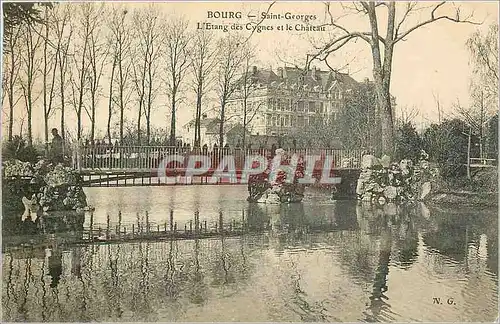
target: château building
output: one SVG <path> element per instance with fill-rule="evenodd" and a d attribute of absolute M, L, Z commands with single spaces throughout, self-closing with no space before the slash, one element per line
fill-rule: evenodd
<path fill-rule="evenodd" d="M 313 67 L 307 71 L 292 67 L 281 67 L 275 70 L 263 69 L 253 66 L 250 70 L 247 78 L 243 77 L 238 81 L 238 86 L 225 107 L 224 142 L 233 147 L 243 143 L 242 135 L 245 131 L 245 145 L 250 144 L 254 147 L 269 147 L 273 144 L 289 146 L 293 143 L 305 148 L 311 143 L 319 146 L 337 148 L 349 146 L 343 142 L 351 142 L 352 138 L 364 137 L 366 140 L 359 140 L 351 146 L 367 146 L 366 142 L 373 138 L 373 125 L 379 124 L 375 121 L 374 87 L 371 81 L 358 82 L 346 73 L 322 70 Z M 218 142 L 220 120 L 217 115 L 212 118 L 202 118 L 202 145 L 206 144 L 210 146 Z M 194 119 L 184 126 L 186 132 L 185 141 L 192 144 L 194 140 Z M 343 136 L 337 137 L 338 130 L 349 128 L 341 132 Z M 344 121 L 338 120 L 343 115 Z M 349 116 L 346 122 L 346 111 Z"/>
<path fill-rule="evenodd" d="M 331 121 L 336 119 L 344 105 L 346 96 L 351 91 L 358 86 L 358 82 L 347 74 L 333 71 L 323 71 L 314 67 L 305 73 L 301 69 L 289 67 L 281 67 L 275 72 L 270 69 L 259 69 L 255 66 L 250 71 L 251 75 L 247 79 L 247 87 L 241 84 L 228 103 L 226 109 L 226 115 L 231 124 L 244 124 L 245 116 L 244 104 L 246 96 L 246 128 L 253 135 L 286 136 L 294 129 Z"/>

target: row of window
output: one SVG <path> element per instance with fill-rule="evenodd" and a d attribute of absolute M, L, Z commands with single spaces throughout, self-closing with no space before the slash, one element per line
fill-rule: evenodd
<path fill-rule="evenodd" d="M 268 100 L 268 109 L 275 111 L 287 111 L 310 112 L 314 112 L 321 113 L 325 112 L 324 102 L 298 100 L 294 99 L 270 98 Z"/>
<path fill-rule="evenodd" d="M 327 118 L 314 116 L 305 116 L 283 115 L 278 115 L 266 114 L 266 125 L 274 127 L 300 127 L 317 124 L 322 121 L 324 124 L 327 120 Z M 333 113 L 331 117 L 334 121 L 337 117 L 337 114 Z"/>
<path fill-rule="evenodd" d="M 268 109 L 274 111 L 283 111 L 302 112 L 325 113 L 326 109 L 324 102 L 320 101 L 310 101 L 291 99 L 269 98 L 268 101 Z M 339 110 L 341 106 L 341 102 L 337 101 L 332 102 L 332 110 Z"/>

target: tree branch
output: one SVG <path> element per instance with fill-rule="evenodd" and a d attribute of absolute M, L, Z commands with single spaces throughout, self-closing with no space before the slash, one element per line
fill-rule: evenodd
<path fill-rule="evenodd" d="M 475 25 L 479 25 L 483 23 L 471 21 L 472 14 L 467 16 L 464 18 L 460 18 L 460 7 L 456 8 L 455 17 L 453 17 L 446 15 L 442 15 L 436 16 L 436 11 L 447 2 L 443 1 L 436 5 L 431 12 L 430 18 L 424 21 L 417 24 L 405 31 L 400 34 L 396 34 L 395 38 L 394 43 L 404 39 L 406 37 L 412 32 L 419 28 L 434 22 L 441 20 L 447 20 L 458 23 L 466 23 Z"/>

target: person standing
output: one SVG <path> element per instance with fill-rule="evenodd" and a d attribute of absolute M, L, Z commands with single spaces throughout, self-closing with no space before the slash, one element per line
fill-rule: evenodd
<path fill-rule="evenodd" d="M 64 162 L 63 145 L 63 141 L 62 137 L 58 134 L 58 132 L 57 128 L 53 128 L 51 132 L 53 136 L 50 148 L 50 154 L 49 156 L 51 161 L 55 164 L 62 163 Z"/>

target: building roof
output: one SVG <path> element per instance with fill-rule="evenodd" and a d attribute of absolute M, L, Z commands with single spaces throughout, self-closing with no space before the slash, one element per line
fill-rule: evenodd
<path fill-rule="evenodd" d="M 200 121 L 200 128 L 204 128 L 206 129 L 206 133 L 218 133 L 219 131 L 220 119 L 218 118 L 202 118 Z M 194 127 L 195 123 L 195 119 L 192 119 L 191 121 L 187 123 L 184 127 Z"/>
<path fill-rule="evenodd" d="M 293 87 L 294 86 L 306 86 L 310 89 L 318 88 L 324 91 L 329 89 L 335 82 L 343 84 L 349 88 L 355 88 L 359 83 L 346 73 L 342 73 L 328 70 L 329 71 L 322 70 L 315 68 L 310 69 L 304 74 L 302 69 L 295 67 L 279 67 L 276 72 L 270 69 L 260 69 L 254 66 L 249 72 L 252 83 L 259 83 L 263 85 L 278 85 L 282 84 Z M 240 80 L 242 83 L 243 77 Z"/>

